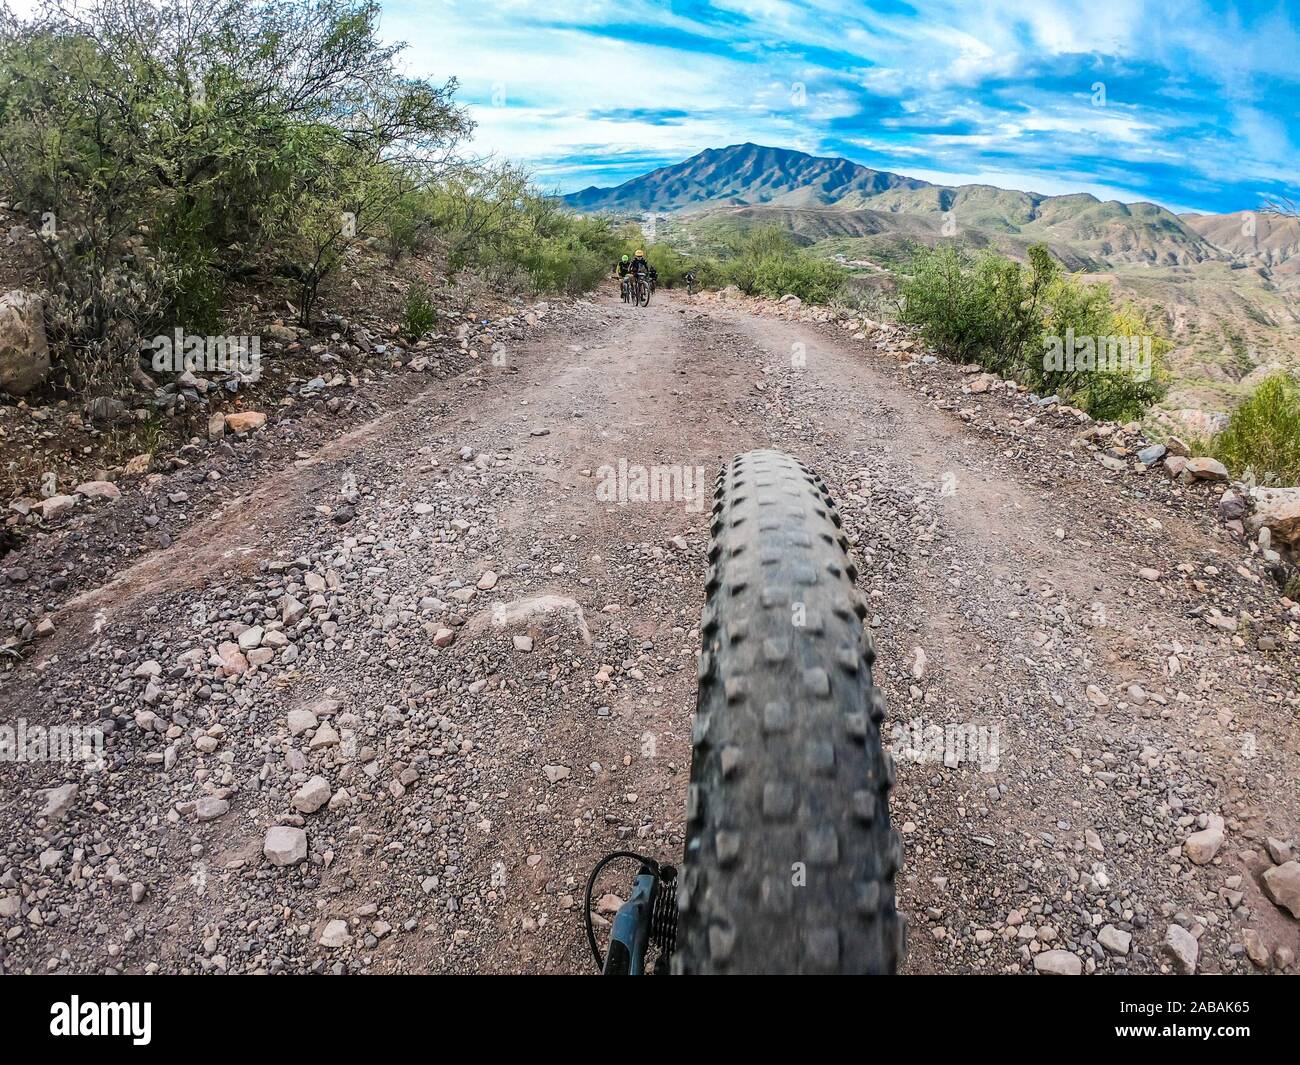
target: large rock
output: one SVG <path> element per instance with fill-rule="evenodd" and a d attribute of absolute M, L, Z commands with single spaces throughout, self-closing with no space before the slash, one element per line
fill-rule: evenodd
<path fill-rule="evenodd" d="M 1274 542 L 1293 548 L 1300 547 L 1300 487 L 1282 488 L 1256 488 L 1252 494 L 1253 510 L 1246 523 L 1253 534 L 1263 527 L 1269 528 Z"/>
<path fill-rule="evenodd" d="M 1215 459 L 1208 457 L 1196 457 L 1188 460 L 1183 468 L 1183 472 L 1197 480 L 1220 481 L 1227 481 L 1229 477 L 1228 471 L 1222 463 Z"/>
<path fill-rule="evenodd" d="M 1300 918 L 1300 861 L 1292 860 L 1263 872 L 1262 880 L 1263 888 L 1265 893 L 1274 903 L 1290 912 L 1293 917 Z"/>
<path fill-rule="evenodd" d="M 289 867 L 298 865 L 307 858 L 307 837 L 303 829 L 289 826 L 274 826 L 268 830 L 265 838 L 263 852 L 272 865 L 279 867 Z"/>
<path fill-rule="evenodd" d="M 37 295 L 13 289 L 0 297 L 0 389 L 14 396 L 23 396 L 43 382 L 51 368 L 41 300 Z"/>

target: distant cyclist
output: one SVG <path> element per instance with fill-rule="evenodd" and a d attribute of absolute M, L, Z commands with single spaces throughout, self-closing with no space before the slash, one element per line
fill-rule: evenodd
<path fill-rule="evenodd" d="M 620 291 L 623 302 L 627 302 L 629 297 L 629 276 L 631 268 L 630 255 L 624 254 L 616 265 L 617 276 L 620 280 Z"/>
<path fill-rule="evenodd" d="M 650 291 L 649 278 L 651 268 L 642 249 L 637 249 L 629 264 L 629 273 L 630 281 L 628 285 L 630 293 L 630 300 L 634 305 L 648 301 Z M 645 282 L 647 289 L 646 299 L 642 301 L 639 295 L 638 282 Z"/>
<path fill-rule="evenodd" d="M 694 286 L 696 281 L 694 273 L 691 271 L 687 271 L 683 278 L 687 285 L 688 295 L 693 295 Z"/>
<path fill-rule="evenodd" d="M 653 293 L 656 289 L 657 283 L 657 269 L 652 265 L 648 265 L 647 275 L 651 293 Z"/>

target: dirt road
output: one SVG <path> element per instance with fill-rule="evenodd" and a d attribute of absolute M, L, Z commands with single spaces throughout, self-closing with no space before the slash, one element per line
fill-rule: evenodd
<path fill-rule="evenodd" d="M 884 359 L 830 326 L 753 314 L 743 306 L 668 296 L 639 311 L 604 296 L 487 365 L 389 398 L 378 417 L 307 451 L 291 426 L 268 427 L 260 446 L 278 457 L 244 492 L 190 519 L 168 547 L 108 562 L 109 579 L 78 583 L 75 566 L 62 565 L 65 592 L 43 597 L 57 631 L 0 682 L 0 723 L 101 723 L 110 728 L 103 770 L 21 761 L 0 769 L 0 965 L 4 971 L 587 971 L 580 916 L 582 881 L 599 854 L 623 845 L 668 859 L 679 856 L 712 480 L 723 460 L 750 447 L 782 447 L 821 471 L 838 500 L 861 563 L 899 768 L 893 808 L 906 845 L 898 899 L 910 922 L 911 972 L 1025 971 L 1077 964 L 1087 971 L 1241 971 L 1294 964 L 1300 925 L 1262 893 L 1258 876 L 1286 857 L 1300 826 L 1297 621 L 1195 498 L 1150 475 L 1117 477 L 1071 447 L 1078 425 L 1012 398 L 963 394 L 957 368 Z M 132 512 L 167 510 L 174 483 L 138 487 L 4 561 L 49 579 L 40 557 L 67 559 Z M 186 474 L 192 496 L 212 485 L 202 471 L 238 466 L 233 456 L 197 454 Z M 32 615 L 31 584 L 0 587 L 0 618 Z M 305 861 L 294 833 L 266 848 L 271 827 L 303 830 Z"/>

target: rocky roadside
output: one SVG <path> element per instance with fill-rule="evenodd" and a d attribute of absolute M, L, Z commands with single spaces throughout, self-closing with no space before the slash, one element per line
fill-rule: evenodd
<path fill-rule="evenodd" d="M 188 373 L 159 391 L 173 407 L 178 398 L 201 431 L 172 452 L 142 453 L 115 467 L 92 469 L 75 452 L 102 456 L 113 442 L 110 432 L 91 415 L 66 407 L 0 406 L 7 446 L 22 449 L 33 431 L 65 441 L 71 432 L 76 447 L 44 456 L 51 468 L 39 476 L 49 491 L 44 497 L 20 496 L 8 502 L 0 545 L 0 651 L 11 660 L 53 631 L 48 615 L 78 590 L 103 584 L 124 567 L 155 550 L 168 548 L 184 529 L 213 517 L 285 468 L 305 463 L 331 442 L 373 421 L 380 413 L 413 402 L 439 382 L 462 377 L 465 389 L 478 389 L 484 369 L 510 371 L 509 349 L 575 313 L 563 301 L 545 301 L 487 319 L 447 311 L 444 329 L 413 343 L 376 339 L 381 326 L 343 320 L 324 342 L 306 343 L 302 331 L 272 322 L 265 384 L 239 393 L 239 404 L 260 401 L 262 408 L 213 412 L 223 382 Z M 141 422 L 147 409 L 128 410 L 119 402 L 118 417 Z"/>

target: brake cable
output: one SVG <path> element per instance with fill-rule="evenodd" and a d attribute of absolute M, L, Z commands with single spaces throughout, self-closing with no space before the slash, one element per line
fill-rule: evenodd
<path fill-rule="evenodd" d="M 652 871 L 658 879 L 660 872 L 660 863 L 653 859 L 631 851 L 621 850 L 606 854 L 594 867 L 587 882 L 584 894 L 584 923 L 589 945 L 598 970 L 603 972 L 605 960 L 601 953 L 597 942 L 592 915 L 591 903 L 596 880 L 605 867 L 613 861 L 620 859 L 634 859 Z"/>

